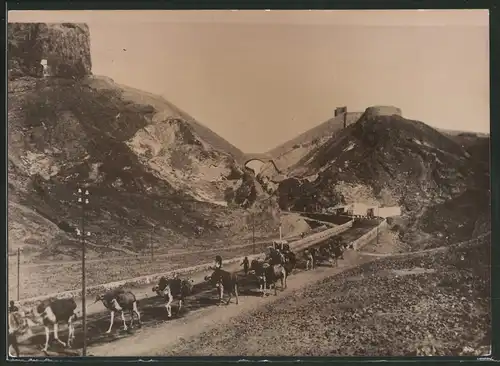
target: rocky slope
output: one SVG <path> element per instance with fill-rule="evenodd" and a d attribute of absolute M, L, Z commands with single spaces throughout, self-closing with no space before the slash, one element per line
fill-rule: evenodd
<path fill-rule="evenodd" d="M 421 122 L 408 120 L 398 115 L 373 115 L 365 113 L 358 122 L 341 131 L 305 156 L 289 170 L 289 178 L 279 184 L 278 192 L 281 208 L 299 210 L 314 210 L 339 204 L 356 202 L 369 204 L 400 205 L 407 220 L 400 224 L 402 239 L 414 241 L 418 248 L 426 240 L 444 238 L 450 240 L 470 237 L 479 217 L 489 220 L 489 170 L 482 141 L 476 149 L 470 144 L 467 149 L 455 141 Z M 460 227 L 463 235 L 450 235 Z M 421 235 L 427 231 L 432 237 Z M 452 210 L 454 215 L 448 215 Z"/>
<path fill-rule="evenodd" d="M 157 238 L 168 238 L 163 245 L 204 245 L 214 240 L 225 240 L 241 232 L 241 223 L 247 213 L 239 209 L 240 205 L 250 206 L 254 200 L 254 180 L 240 164 L 243 153 L 167 101 L 157 96 L 115 83 L 110 78 L 90 76 L 90 50 L 79 46 L 89 44 L 87 27 L 77 25 L 35 25 L 9 24 L 9 49 L 24 50 L 10 53 L 11 78 L 8 91 L 8 134 L 9 232 L 11 249 L 18 245 L 49 255 L 59 252 L 70 255 L 78 249 L 73 232 L 81 216 L 74 193 L 78 186 L 87 186 L 92 194 L 87 216 L 87 227 L 93 233 L 89 247 L 104 253 L 115 249 L 129 253 L 148 245 L 153 225 Z M 58 73 L 62 66 L 56 67 L 53 76 L 43 78 L 31 71 L 41 57 L 46 57 L 45 49 L 51 49 L 64 62 L 66 73 Z M 273 225 L 273 218 L 264 214 L 259 222 L 264 231 Z M 41 45 L 32 51 L 25 43 Z M 225 208 L 229 202 L 234 209 Z M 228 198 L 230 189 L 234 193 Z"/>
<path fill-rule="evenodd" d="M 295 138 L 280 145 L 266 153 L 265 155 L 272 157 L 276 167 L 268 162 L 261 170 L 260 176 L 267 180 L 277 182 L 281 181 L 289 168 L 299 162 L 301 158 L 320 146 L 344 128 L 344 116 L 340 115 L 330 119 L 315 127 L 301 134 Z M 355 123 L 363 113 L 350 112 L 345 116 L 346 126 Z"/>

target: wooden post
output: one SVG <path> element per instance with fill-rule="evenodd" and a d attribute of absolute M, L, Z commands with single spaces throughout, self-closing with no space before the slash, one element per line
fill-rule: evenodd
<path fill-rule="evenodd" d="M 150 233 L 150 239 L 151 255 L 151 260 L 154 261 L 154 250 L 153 241 L 152 236 L 153 238 L 154 224 Z"/>
<path fill-rule="evenodd" d="M 85 238 L 84 215 L 84 209 L 85 205 L 83 203 L 82 216 L 82 313 L 83 317 L 82 321 L 83 329 L 83 343 L 82 356 L 86 356 L 87 339 L 86 302 L 86 269 L 85 271 L 86 263 L 86 251 Z"/>
<path fill-rule="evenodd" d="M 81 231 L 82 259 L 82 291 L 81 295 L 82 299 L 82 316 L 83 338 L 82 356 L 86 356 L 87 350 L 87 323 L 86 300 L 86 248 L 85 237 L 87 233 L 85 231 L 85 208 L 89 201 L 88 197 L 89 193 L 88 190 L 82 191 L 82 189 L 78 189 L 78 202 L 80 202 L 82 206 L 81 221 Z"/>
<path fill-rule="evenodd" d="M 377 237 L 376 241 L 377 243 L 377 247 L 379 244 L 379 225 L 378 221 L 379 215 L 379 208 L 377 205 L 377 229 L 376 233 Z"/>
<path fill-rule="evenodd" d="M 255 244 L 255 213 L 252 213 L 252 223 L 253 228 L 252 233 L 253 249 L 253 253 L 254 255 L 256 251 Z"/>
<path fill-rule="evenodd" d="M 17 253 L 17 301 L 21 300 L 20 299 L 20 248 L 18 248 Z"/>

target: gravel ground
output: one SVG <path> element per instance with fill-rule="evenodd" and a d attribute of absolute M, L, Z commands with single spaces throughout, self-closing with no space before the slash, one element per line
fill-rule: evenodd
<path fill-rule="evenodd" d="M 248 314 L 237 317 L 225 325 L 178 344 L 169 350 L 170 355 L 184 355 L 285 356 L 420 356 L 483 355 L 488 354 L 491 341 L 491 330 L 489 281 L 489 236 L 481 243 L 442 252 L 421 254 L 401 258 L 384 258 L 360 266 L 324 280 L 260 308 Z"/>

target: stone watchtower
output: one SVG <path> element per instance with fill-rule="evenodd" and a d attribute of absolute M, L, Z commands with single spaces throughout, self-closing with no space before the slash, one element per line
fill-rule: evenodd
<path fill-rule="evenodd" d="M 26 76 L 47 77 L 53 76 L 63 78 L 70 78 L 79 79 L 91 74 L 90 35 L 89 27 L 85 24 L 69 23 L 8 23 L 8 54 L 9 75 L 16 77 Z"/>
<path fill-rule="evenodd" d="M 40 62 L 43 68 L 43 77 L 47 77 L 51 76 L 51 71 L 47 61 L 47 59 L 42 59 L 41 62 Z"/>
<path fill-rule="evenodd" d="M 343 107 L 338 107 L 335 109 L 334 116 L 337 117 L 341 115 L 343 115 L 343 128 L 345 129 L 347 125 L 347 107 L 345 106 Z"/>

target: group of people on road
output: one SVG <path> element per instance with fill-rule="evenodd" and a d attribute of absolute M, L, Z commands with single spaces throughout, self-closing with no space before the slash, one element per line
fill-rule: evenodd
<path fill-rule="evenodd" d="M 330 248 L 332 252 L 336 250 L 339 259 L 344 259 L 344 251 L 348 248 L 347 244 L 342 244 L 342 237 L 334 237 L 330 243 L 320 249 L 314 247 L 304 249 L 303 255 L 305 262 L 305 269 L 310 270 L 315 269 L 317 265 L 317 258 L 321 251 L 321 249 Z M 284 245 L 282 244 L 278 245 L 269 246 L 269 250 L 264 260 L 265 261 L 280 263 L 286 253 L 290 251 L 289 245 Z M 250 261 L 246 255 L 240 265 L 243 266 L 244 275 L 248 275 L 250 268 Z M 220 255 L 217 255 L 215 259 L 215 269 L 222 269 L 222 259 Z"/>
<path fill-rule="evenodd" d="M 349 245 L 343 241 L 341 237 L 334 237 L 323 244 L 318 248 L 316 247 L 306 248 L 303 253 L 306 264 L 306 270 L 315 269 L 317 266 L 317 264 L 322 258 L 327 260 L 332 259 L 337 263 L 338 259 L 344 259 L 344 251 L 348 248 L 353 249 L 352 245 Z"/>

